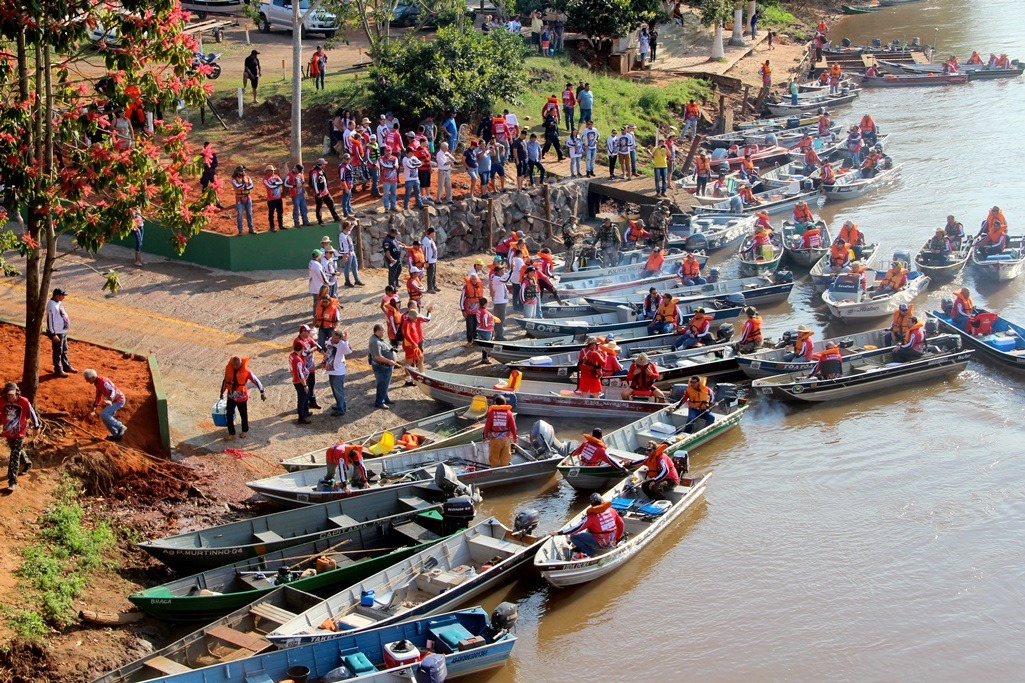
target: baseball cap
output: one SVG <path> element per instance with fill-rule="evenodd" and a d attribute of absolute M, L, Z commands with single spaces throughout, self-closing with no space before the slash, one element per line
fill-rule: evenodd
<path fill-rule="evenodd" d="M 304 324 L 300 326 L 299 330 L 302 331 L 308 331 L 306 332 L 312 331 L 312 328 L 308 325 Z"/>
<path fill-rule="evenodd" d="M 899 307 L 900 311 L 907 311 L 909 307 L 908 308 L 908 304 L 904 303 L 901 303 Z"/>
<path fill-rule="evenodd" d="M 66 295 L 66 291 L 63 287 L 58 287 L 53 290 L 53 294 L 54 296 L 59 295 Z"/>
<path fill-rule="evenodd" d="M 314 258 L 319 258 L 317 257 L 321 256 L 321 251 L 318 249 L 314 249 L 312 252 L 311 256 Z"/>

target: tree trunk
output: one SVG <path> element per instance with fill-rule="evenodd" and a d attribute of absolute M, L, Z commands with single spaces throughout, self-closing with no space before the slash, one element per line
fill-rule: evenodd
<path fill-rule="evenodd" d="M 716 24 L 712 44 L 711 60 L 721 60 L 725 58 L 725 55 L 723 43 L 724 34 L 722 24 Z"/>
<path fill-rule="evenodd" d="M 292 78 L 291 145 L 292 164 L 302 164 L 302 44 L 301 40 L 303 16 L 300 12 L 300 2 L 293 2 L 292 6 L 293 10 Z"/>
<path fill-rule="evenodd" d="M 744 46 L 745 44 L 743 36 L 743 10 L 742 5 L 738 3 L 734 11 L 734 16 L 733 33 L 728 43 L 732 46 Z"/>

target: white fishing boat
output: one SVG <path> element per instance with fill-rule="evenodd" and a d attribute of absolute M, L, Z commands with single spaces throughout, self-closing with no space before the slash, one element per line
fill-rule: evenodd
<path fill-rule="evenodd" d="M 752 231 L 756 219 L 753 215 L 743 214 L 709 214 L 690 216 L 686 223 L 672 225 L 668 236 L 670 244 L 675 246 L 680 245 L 691 251 L 705 251 L 711 253 L 730 246 Z"/>
<path fill-rule="evenodd" d="M 832 241 L 826 224 L 820 220 L 814 221 L 814 229 L 819 230 L 820 247 L 803 247 L 802 237 L 807 227 L 803 224 L 798 225 L 788 220 L 783 220 L 781 231 L 785 258 L 794 265 L 809 269 L 817 263 L 823 256 L 828 254 Z"/>
<path fill-rule="evenodd" d="M 535 556 L 534 564 L 544 578 L 554 587 L 566 587 L 591 581 L 611 573 L 635 557 L 648 545 L 680 518 L 687 509 L 701 497 L 711 473 L 694 476 L 681 476 L 680 486 L 665 493 L 666 500 L 651 500 L 641 492 L 639 472 L 626 478 L 602 496 L 603 501 L 610 503 L 619 513 L 625 525 L 625 536 L 612 548 L 602 549 L 592 557 L 576 557 L 567 536 L 552 536 L 543 543 Z M 577 524 L 584 518 L 586 511 L 582 511 L 570 521 L 567 528 Z"/>
<path fill-rule="evenodd" d="M 752 215 L 762 211 L 771 215 L 789 210 L 800 201 L 812 201 L 819 193 L 818 189 L 812 190 L 804 188 L 800 181 L 792 181 L 785 187 L 777 187 L 753 194 L 758 203 L 745 206 L 738 195 L 707 205 L 698 206 L 693 210 L 698 214 L 735 214 Z"/>
<path fill-rule="evenodd" d="M 645 277 L 642 272 L 643 266 L 639 269 L 635 268 L 634 272 L 576 280 L 558 283 L 557 287 L 560 297 L 580 297 L 634 289 L 647 286 L 657 285 L 677 278 L 676 274 L 667 271 L 665 265 L 659 274 Z"/>
<path fill-rule="evenodd" d="M 835 107 L 851 104 L 860 95 L 860 90 L 854 90 L 836 95 L 810 93 L 807 97 L 799 97 L 797 105 L 792 105 L 789 99 L 776 103 L 766 103 L 764 107 L 772 116 L 785 116 L 798 115 L 822 108 L 831 109 Z"/>
<path fill-rule="evenodd" d="M 569 283 L 598 278 L 612 277 L 620 275 L 626 275 L 636 278 L 643 273 L 649 252 L 645 250 L 642 258 L 631 259 L 631 263 L 597 269 L 585 269 L 567 272 L 557 271 L 559 278 L 558 286 L 560 290 Z M 669 253 L 664 256 L 663 270 L 668 271 L 678 266 L 679 262 L 687 255 L 683 252 Z M 634 254 L 642 250 L 632 250 L 628 253 Z"/>
<path fill-rule="evenodd" d="M 902 165 L 897 165 L 884 170 L 879 170 L 870 178 L 865 178 L 860 169 L 850 171 L 837 176 L 833 184 L 822 183 L 821 189 L 828 200 L 835 201 L 845 200 L 860 197 L 872 191 L 881 189 L 898 181 L 900 177 Z"/>
<path fill-rule="evenodd" d="M 527 359 L 538 356 L 568 352 L 577 352 L 584 349 L 587 333 L 560 337 L 514 341 L 475 340 L 475 345 L 487 350 L 492 358 L 502 363 Z M 678 335 L 674 333 L 655 335 L 650 335 L 645 327 L 627 329 L 607 336 L 608 339 L 613 337 L 621 346 L 623 342 L 640 342 L 656 339 L 660 342 L 665 339 L 675 340 Z"/>
<path fill-rule="evenodd" d="M 797 335 L 797 331 L 786 331 L 774 346 L 757 350 L 751 353 L 738 355 L 737 359 L 740 369 L 747 377 L 754 379 L 788 373 L 808 375 L 814 368 L 816 361 L 786 360 L 793 353 Z M 892 342 L 888 344 L 888 329 L 878 329 L 865 332 L 824 339 L 813 343 L 814 354 L 820 353 L 828 342 L 835 343 L 844 357 L 859 355 L 876 355 L 887 352 L 892 346 Z"/>
<path fill-rule="evenodd" d="M 906 286 L 896 291 L 879 291 L 879 285 L 887 273 L 880 271 L 869 271 L 864 274 L 865 282 L 863 287 L 860 274 L 849 273 L 837 277 L 826 292 L 822 293 L 821 297 L 832 316 L 842 321 L 876 318 L 890 315 L 896 311 L 901 304 L 908 304 L 927 290 L 930 278 L 915 270 L 907 274 L 908 281 Z"/>
<path fill-rule="evenodd" d="M 869 268 L 873 268 L 880 253 L 877 243 L 861 246 L 861 256 L 842 268 L 836 269 L 832 268 L 829 263 L 830 255 L 828 250 L 811 269 L 810 275 L 817 294 L 826 291 L 835 278 L 842 274 L 851 272 L 855 268 L 863 265 Z"/>
<path fill-rule="evenodd" d="M 1025 237 L 1019 236 L 1008 236 L 1006 248 L 997 253 L 987 249 L 976 246 L 972 254 L 972 264 L 979 277 L 993 281 L 1003 282 L 1013 280 L 1020 276 L 1025 268 Z"/>
<path fill-rule="evenodd" d="M 680 286 L 659 289 L 660 293 L 672 295 L 677 302 L 690 303 L 705 299 L 724 299 L 732 305 L 746 305 L 761 306 L 786 301 L 794 285 L 792 274 L 784 271 L 768 273 L 760 276 L 717 280 L 702 285 Z M 642 300 L 648 293 L 648 289 L 641 289 L 627 294 L 617 294 L 583 298 L 581 302 L 600 312 L 622 305 L 627 305 L 640 309 Z"/>

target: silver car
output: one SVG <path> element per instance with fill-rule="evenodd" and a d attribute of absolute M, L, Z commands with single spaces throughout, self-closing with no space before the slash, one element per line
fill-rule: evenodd
<path fill-rule="evenodd" d="M 260 6 L 260 12 L 257 24 L 260 32 L 267 33 L 273 29 L 292 30 L 293 24 L 293 4 L 285 0 L 262 0 Z M 302 24 L 302 34 L 319 33 L 329 40 L 335 36 L 339 28 L 339 22 L 335 15 L 322 9 L 317 9 L 308 16 Z M 299 9 L 301 14 L 306 12 L 310 6 L 309 0 L 300 0 Z"/>

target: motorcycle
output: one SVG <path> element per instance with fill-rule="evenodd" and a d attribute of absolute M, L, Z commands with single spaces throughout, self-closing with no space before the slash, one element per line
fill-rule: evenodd
<path fill-rule="evenodd" d="M 221 53 L 205 53 L 195 52 L 193 62 L 193 67 L 196 68 L 202 65 L 207 65 L 211 67 L 211 71 L 206 77 L 210 79 L 217 79 L 221 73 L 221 65 L 218 63 Z"/>

